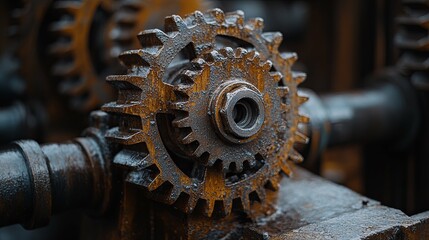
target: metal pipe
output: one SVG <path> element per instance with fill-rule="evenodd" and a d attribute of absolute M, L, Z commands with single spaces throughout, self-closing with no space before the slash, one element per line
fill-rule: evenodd
<path fill-rule="evenodd" d="M 100 213 L 106 210 L 110 197 L 111 182 L 110 169 L 110 155 L 107 151 L 107 144 L 103 142 L 103 138 L 98 129 L 90 128 L 87 132 L 87 137 L 77 138 L 69 142 L 61 144 L 47 144 L 41 146 L 34 141 L 30 140 L 14 142 L 10 147 L 0 152 L 0 226 L 20 223 L 26 228 L 31 229 L 47 224 L 51 215 L 71 209 L 80 208 L 88 208 Z"/>
<path fill-rule="evenodd" d="M 309 101 L 301 107 L 301 111 L 310 117 L 310 124 L 301 126 L 301 130 L 305 132 L 310 137 L 311 141 L 308 149 L 301 151 L 306 152 L 307 159 L 314 159 L 327 148 L 349 144 L 367 144 L 381 141 L 386 142 L 390 142 L 394 145 L 398 146 L 406 144 L 415 135 L 418 118 L 418 106 L 415 93 L 411 86 L 405 81 L 399 80 L 397 76 L 388 75 L 383 77 L 384 80 L 388 80 L 365 90 L 342 93 L 327 94 L 320 97 L 310 90 L 302 90 L 300 94 L 309 97 Z"/>

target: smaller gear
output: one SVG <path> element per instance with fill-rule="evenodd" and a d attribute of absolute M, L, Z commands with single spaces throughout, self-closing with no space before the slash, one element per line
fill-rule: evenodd
<path fill-rule="evenodd" d="M 270 147 L 281 141 L 278 136 L 272 136 L 273 132 L 285 137 L 287 107 L 285 103 L 280 103 L 280 99 L 288 94 L 288 87 L 277 86 L 282 77 L 278 71 L 270 72 L 273 64 L 269 61 L 261 61 L 259 53 L 255 51 L 248 52 L 240 47 L 234 52 L 230 47 L 211 54 L 208 58 L 211 64 L 196 65 L 194 70 L 187 70 L 179 76 L 175 86 L 176 100 L 170 105 L 176 117 L 171 124 L 176 128 L 177 144 L 183 144 L 183 153 L 191 157 L 197 158 L 206 165 L 211 166 L 220 160 L 224 169 L 234 168 L 238 172 L 242 172 L 244 161 L 249 161 L 250 165 L 255 165 L 254 156 L 262 150 Z M 275 122 L 276 126 L 270 125 L 270 129 L 263 127 L 271 122 Z"/>

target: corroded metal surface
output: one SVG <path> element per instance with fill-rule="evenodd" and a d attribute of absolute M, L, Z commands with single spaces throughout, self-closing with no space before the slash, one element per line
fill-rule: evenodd
<path fill-rule="evenodd" d="M 60 213 L 70 209 L 83 208 L 89 209 L 92 214 L 101 214 L 106 211 L 111 199 L 112 180 L 110 164 L 111 153 L 100 129 L 92 127 L 86 130 L 85 137 L 77 138 L 64 144 L 47 144 L 41 146 L 34 141 L 26 140 L 14 142 L 12 146 L 0 152 L 0 164 L 3 168 L 0 172 L 0 211 L 3 215 L 0 219 L 0 226 L 9 225 L 19 223 L 29 229 L 43 226 L 47 224 L 51 215 L 56 213 Z M 107 113 L 96 112 L 92 115 L 99 123 L 99 118 L 107 118 Z"/>
<path fill-rule="evenodd" d="M 206 10 L 208 3 L 201 0 L 141 0 L 124 0 L 118 1 L 118 5 L 110 23 L 113 27 L 111 31 L 108 34 L 108 41 L 112 41 L 108 45 L 110 46 L 109 53 L 115 59 L 124 51 L 140 48 L 140 43 L 136 37 L 142 30 L 156 28 L 162 26 L 164 19 L 164 17 L 173 14 L 183 16 L 197 10 Z"/>
<path fill-rule="evenodd" d="M 118 101 L 103 105 L 103 110 L 120 115 L 119 127 L 108 130 L 107 138 L 123 145 L 125 149 L 115 157 L 115 163 L 130 170 L 126 178 L 127 182 L 143 187 L 150 198 L 169 204 L 188 213 L 197 210 L 207 216 L 216 215 L 228 215 L 234 208 L 249 211 L 251 201 L 264 199 L 265 188 L 276 189 L 280 170 L 290 173 L 286 162 L 289 158 L 298 162 L 303 158 L 292 148 L 296 141 L 306 142 L 307 138 L 298 132 L 297 124 L 309 120 L 298 114 L 298 108 L 306 99 L 297 95 L 297 87 L 305 78 L 304 74 L 291 72 L 291 65 L 297 59 L 295 54 L 277 52 L 283 36 L 279 33 L 262 33 L 263 21 L 259 18 L 246 21 L 242 12 L 224 13 L 217 8 L 204 14 L 198 11 L 184 18 L 175 15 L 165 18 L 165 32 L 157 29 L 144 31 L 138 35 L 143 49 L 128 51 L 120 55 L 120 59 L 128 69 L 128 75 L 109 76 L 108 80 L 119 90 Z M 221 113 L 210 112 L 210 98 L 222 83 L 238 80 L 251 84 L 262 94 L 265 108 L 264 126 L 260 133 L 241 140 L 224 143 L 212 128 L 211 116 Z M 177 130 L 178 141 L 172 140 L 169 123 Z M 246 46 L 250 50 L 224 48 Z M 239 144 L 250 140 L 247 145 Z M 214 143 L 219 149 L 211 148 Z M 222 37 L 221 41 L 216 41 L 218 37 Z"/>
<path fill-rule="evenodd" d="M 293 178 L 285 178 L 281 183 L 279 193 L 271 202 L 272 210 L 268 211 L 266 216 L 258 217 L 255 223 L 250 225 L 244 232 L 251 239 L 286 239 L 426 239 L 429 235 L 428 226 L 429 212 L 414 216 L 408 216 L 396 209 L 386 207 L 375 201 L 360 195 L 350 190 L 320 178 L 300 168 L 295 168 Z"/>

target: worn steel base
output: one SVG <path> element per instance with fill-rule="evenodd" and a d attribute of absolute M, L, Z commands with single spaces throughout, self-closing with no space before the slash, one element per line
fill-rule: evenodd
<path fill-rule="evenodd" d="M 255 239 L 264 239 L 264 236 L 269 236 L 273 239 L 429 239 L 429 211 L 411 217 L 398 210 L 384 206 L 377 202 L 360 195 L 346 188 L 323 179 L 297 167 L 294 171 L 295 175 L 290 179 L 284 178 L 276 201 L 272 203 L 275 213 L 259 218 L 247 228 L 244 235 L 255 237 Z"/>
<path fill-rule="evenodd" d="M 80 236 L 84 239 L 88 237 L 95 239 L 140 239 L 149 237 L 157 239 L 177 238 L 186 239 L 319 239 L 429 239 L 429 211 L 411 217 L 406 215 L 399 210 L 390 208 L 356 193 L 348 189 L 318 177 L 299 167 L 294 167 L 294 175 L 290 178 L 283 178 L 279 191 L 269 193 L 269 204 L 263 206 L 256 204 L 253 208 L 252 216 L 246 217 L 240 214 L 235 214 L 225 219 L 208 218 L 199 216 L 187 215 L 161 204 L 143 200 L 137 189 L 128 189 L 124 194 L 124 207 L 118 212 L 120 216 L 113 214 L 112 219 L 117 224 L 105 224 L 108 219 L 86 220 L 85 225 L 90 226 L 82 229 Z M 62 237 L 50 234 L 48 238 L 55 239 Z M 0 237 L 5 233 L 0 230 Z M 35 229 L 34 234 L 39 232 Z"/>

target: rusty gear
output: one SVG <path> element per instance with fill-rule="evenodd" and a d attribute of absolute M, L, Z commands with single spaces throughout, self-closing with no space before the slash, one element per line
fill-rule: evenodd
<path fill-rule="evenodd" d="M 117 101 L 103 106 L 103 110 L 119 115 L 119 126 L 108 131 L 106 137 L 123 145 L 124 149 L 115 157 L 115 164 L 130 169 L 125 180 L 145 189 L 150 198 L 169 204 L 173 204 L 183 211 L 189 213 L 198 208 L 209 217 L 215 212 L 221 215 L 227 215 L 231 212 L 233 200 L 244 212 L 250 209 L 250 200 L 264 200 L 265 188 L 276 189 L 280 170 L 290 174 L 286 160 L 291 159 L 298 162 L 303 158 L 292 148 L 296 141 L 307 142 L 306 137 L 298 132 L 298 124 L 309 119 L 298 114 L 298 107 L 307 100 L 297 94 L 297 86 L 306 76 L 302 74 L 292 74 L 291 66 L 296 59 L 296 54 L 281 54 L 277 51 L 283 37 L 278 33 L 262 33 L 262 19 L 250 19 L 245 24 L 242 12 L 224 13 L 217 8 L 204 14 L 198 11 L 183 19 L 175 15 L 165 18 L 165 32 L 157 29 L 144 31 L 138 36 L 143 48 L 126 52 L 120 55 L 120 60 L 128 69 L 128 75 L 109 76 L 108 80 L 117 88 L 119 93 Z M 205 164 L 174 151 L 176 147 L 167 123 L 173 121 L 176 113 L 173 130 L 181 127 L 179 112 L 181 107 L 191 115 L 204 115 L 208 112 L 192 112 L 189 104 L 181 104 L 180 100 L 187 86 L 191 86 L 188 96 L 204 94 L 198 87 L 205 85 L 193 81 L 221 76 L 218 71 L 224 71 L 227 76 L 236 76 L 249 77 L 249 82 L 267 85 L 267 89 L 255 88 L 245 84 L 251 90 L 262 93 L 266 116 L 263 127 L 248 137 L 244 136 L 246 142 L 258 141 L 260 136 L 271 143 L 267 149 L 265 144 L 258 145 L 261 149 L 252 148 L 249 152 L 252 156 L 239 161 L 243 169 L 237 169 L 233 172 L 223 172 L 228 164 Z M 213 49 L 245 46 L 250 53 L 238 48 L 232 55 L 231 49 L 219 50 L 220 54 Z M 279 106 L 285 117 L 273 112 L 272 106 Z M 271 67 L 267 61 L 271 61 L 275 70 L 282 74 L 270 73 Z M 246 71 L 256 72 L 261 75 L 250 78 Z M 185 61 L 174 60 L 182 53 L 186 57 Z M 211 79 L 213 87 L 219 85 L 221 80 Z M 192 75 L 191 70 L 196 74 L 188 83 L 186 78 Z M 219 44 L 216 40 L 219 35 L 225 38 Z M 267 134 L 266 126 L 271 126 L 274 130 Z M 235 147 L 241 149 L 244 145 L 238 142 Z M 240 64 L 252 66 L 253 71 Z M 225 163 L 234 161 L 229 159 L 223 159 Z M 241 65 L 236 69 L 227 67 Z M 197 124 L 207 125 L 207 122 Z M 194 130 L 196 125 L 191 123 Z"/>
<path fill-rule="evenodd" d="M 248 161 L 251 165 L 255 165 L 255 154 L 268 155 L 261 152 L 270 147 L 283 142 L 284 133 L 287 129 L 286 122 L 293 120 L 293 116 L 288 116 L 286 103 L 281 103 L 281 97 L 287 97 L 288 88 L 277 84 L 282 75 L 278 72 L 269 72 L 273 65 L 268 61 L 261 61 L 259 53 L 253 50 L 249 52 L 241 48 L 237 48 L 235 52 L 230 48 L 219 50 L 220 54 L 213 52 L 207 57 L 210 64 L 202 62 L 195 66 L 195 70 L 184 71 L 179 77 L 178 83 L 174 88 L 176 100 L 170 105 L 176 117 L 171 124 L 178 129 L 178 143 L 185 144 L 183 152 L 191 157 L 196 157 L 206 165 L 213 166 L 216 161 L 220 161 L 224 169 L 234 168 L 238 172 L 243 171 L 243 162 Z M 224 120 L 222 114 L 228 115 L 228 106 L 221 106 L 227 104 L 228 97 L 234 98 L 238 93 L 242 93 L 242 97 L 234 101 L 235 105 L 229 106 L 231 119 L 226 116 Z M 239 132 L 235 133 L 223 125 L 237 126 L 238 130 L 245 129 L 251 129 L 249 136 Z M 259 103 L 265 103 L 266 107 L 258 107 Z M 259 128 L 264 124 L 263 131 Z"/>
<path fill-rule="evenodd" d="M 429 28 L 428 21 L 429 5 L 427 1 L 409 0 L 403 0 L 402 3 L 404 11 L 402 16 L 397 19 L 399 26 L 398 33 L 396 37 L 396 43 L 401 51 L 401 55 L 397 65 L 405 74 L 409 75 L 412 82 L 417 88 L 429 90 L 429 73 L 428 75 L 429 67 L 428 63 L 429 57 L 428 49 L 429 47 L 429 33 L 428 35 Z"/>
<path fill-rule="evenodd" d="M 201 10 L 206 9 L 206 4 L 201 0 L 125 0 L 119 2 L 116 10 L 112 18 L 113 29 L 109 34 L 109 38 L 112 43 L 111 44 L 110 55 L 116 59 L 123 51 L 134 49 L 138 49 L 140 45 L 136 37 L 141 30 L 159 27 L 162 23 L 165 16 L 176 13 L 182 16 L 197 10 Z"/>
<path fill-rule="evenodd" d="M 42 20 L 45 16 L 49 6 L 53 0 L 37 0 L 31 1 L 27 0 L 23 0 L 13 3 L 14 7 L 11 11 L 10 25 L 8 28 L 8 47 L 17 63 L 18 61 L 16 72 L 17 74 L 25 83 L 26 90 L 30 96 L 37 96 L 44 100 L 50 92 L 49 83 L 41 63 L 39 50 L 45 46 L 39 40 L 42 29 Z"/>
<path fill-rule="evenodd" d="M 101 70 L 95 68 L 102 63 L 94 63 L 104 58 L 101 56 L 93 56 L 91 48 L 95 48 L 99 44 L 97 36 L 103 36 L 103 28 L 101 27 L 104 23 L 97 23 L 96 20 L 103 21 L 102 14 L 110 14 L 111 4 L 111 0 L 81 0 L 77 1 L 65 0 L 60 0 L 55 2 L 53 7 L 59 16 L 51 25 L 50 30 L 57 36 L 49 48 L 49 54 L 53 56 L 56 60 L 52 68 L 52 74 L 60 79 L 60 90 L 71 97 L 71 105 L 74 109 L 86 111 L 93 109 L 102 103 L 111 100 L 113 95 L 112 90 L 104 81 L 104 76 L 109 75 Z"/>

